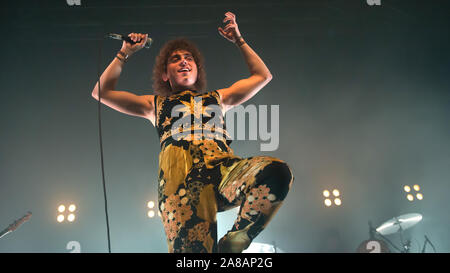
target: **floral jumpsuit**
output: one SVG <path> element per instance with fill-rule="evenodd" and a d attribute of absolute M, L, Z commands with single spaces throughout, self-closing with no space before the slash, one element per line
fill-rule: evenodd
<path fill-rule="evenodd" d="M 263 230 L 286 196 L 294 179 L 290 168 L 282 160 L 267 156 L 258 156 L 243 158 L 235 155 L 229 145 L 231 141 L 226 130 L 220 102 L 220 94 L 216 91 L 202 93 L 190 90 L 186 90 L 166 97 L 155 95 L 155 124 L 160 139 L 161 149 L 159 156 L 158 203 L 167 239 L 169 252 L 182 253 L 190 252 L 203 253 L 218 252 L 216 214 L 221 211 L 240 206 L 240 211 L 230 232 L 245 232 L 251 241 Z M 221 127 L 211 128 L 207 122 L 214 118 L 220 121 Z M 178 127 L 174 125 L 181 124 L 183 117 L 187 124 Z M 212 113 L 213 106 L 221 110 Z M 189 123 L 195 119 L 201 121 L 196 123 Z"/>

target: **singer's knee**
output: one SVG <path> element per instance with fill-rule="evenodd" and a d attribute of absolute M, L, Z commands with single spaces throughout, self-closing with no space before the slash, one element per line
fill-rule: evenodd
<path fill-rule="evenodd" d="M 266 184 L 270 188 L 270 192 L 276 195 L 278 200 L 284 200 L 288 193 L 292 185 L 294 178 L 293 174 L 289 166 L 284 162 L 274 161 L 268 165 L 262 170 L 261 175 L 258 179 L 260 184 Z"/>

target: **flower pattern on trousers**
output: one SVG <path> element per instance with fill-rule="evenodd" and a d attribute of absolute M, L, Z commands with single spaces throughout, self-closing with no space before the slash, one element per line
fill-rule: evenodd
<path fill-rule="evenodd" d="M 208 233 L 209 233 L 209 222 L 203 222 L 194 226 L 194 228 L 190 229 L 188 233 L 188 241 L 192 243 L 192 242 L 197 241 L 203 242 L 206 238 Z"/>
<path fill-rule="evenodd" d="M 270 188 L 265 185 L 261 185 L 251 189 L 247 200 L 244 204 L 241 212 L 241 216 L 248 219 L 250 217 L 259 213 L 260 212 L 264 214 L 268 213 L 271 207 L 271 202 L 268 197 L 269 197 Z"/>
<path fill-rule="evenodd" d="M 186 221 L 190 219 L 193 213 L 190 206 L 185 204 L 182 204 L 179 196 L 175 194 L 168 197 L 165 204 L 162 215 L 164 222 L 164 227 L 166 231 L 169 240 L 173 240 L 176 236 L 181 226 L 183 226 Z"/>

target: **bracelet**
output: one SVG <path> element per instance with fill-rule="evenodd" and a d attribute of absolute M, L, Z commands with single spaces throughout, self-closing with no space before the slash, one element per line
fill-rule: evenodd
<path fill-rule="evenodd" d="M 115 57 L 124 63 L 126 62 L 126 59 L 122 58 L 118 56 Z"/>
<path fill-rule="evenodd" d="M 239 47 L 240 47 L 246 43 L 244 39 L 243 40 L 242 36 L 238 36 L 240 37 L 237 37 L 235 44 Z"/>
<path fill-rule="evenodd" d="M 116 55 L 116 57 L 120 60 L 125 63 L 125 61 L 126 63 L 129 57 L 130 56 L 126 54 L 122 51 L 119 51 L 117 54 L 121 56 L 122 56 L 122 58 Z"/>

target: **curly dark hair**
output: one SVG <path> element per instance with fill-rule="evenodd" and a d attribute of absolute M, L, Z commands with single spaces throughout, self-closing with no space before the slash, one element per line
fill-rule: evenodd
<path fill-rule="evenodd" d="M 156 57 L 155 65 L 154 65 L 152 77 L 153 83 L 153 90 L 156 95 L 165 96 L 170 96 L 173 92 L 169 82 L 163 81 L 162 77 L 163 73 L 167 71 L 167 63 L 168 59 L 173 52 L 177 50 L 185 50 L 191 53 L 194 59 L 198 69 L 198 73 L 196 82 L 194 86 L 196 90 L 200 92 L 205 91 L 206 87 L 206 73 L 204 65 L 204 61 L 203 57 L 195 43 L 191 41 L 184 37 L 181 37 L 174 39 L 167 42 L 163 45 L 159 53 Z"/>

